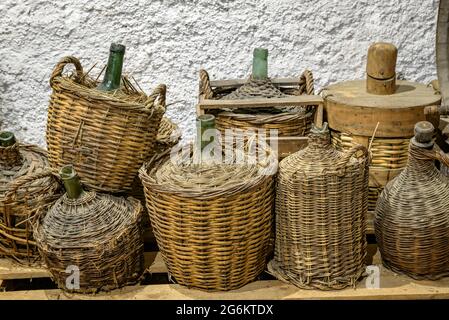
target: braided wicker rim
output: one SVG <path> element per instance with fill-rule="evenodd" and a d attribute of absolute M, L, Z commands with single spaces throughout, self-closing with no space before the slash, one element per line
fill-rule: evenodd
<path fill-rule="evenodd" d="M 179 142 L 181 138 L 181 132 L 179 129 L 178 125 L 177 125 L 168 118 L 164 116 L 161 121 L 161 122 L 157 136 L 156 142 L 159 144 L 168 145 L 168 146 L 172 146 Z"/>
<path fill-rule="evenodd" d="M 449 179 L 439 172 L 434 163 L 436 159 L 445 165 L 449 165 L 449 157 L 442 152 L 436 144 L 431 151 L 409 144 L 409 160 L 407 166 L 400 174 L 387 184 L 378 200 L 375 212 L 375 234 L 384 265 L 395 272 L 405 274 L 415 279 L 421 280 L 425 279 L 436 280 L 442 277 L 449 276 L 449 257 L 448 253 L 449 235 L 449 215 L 447 209 L 449 205 Z"/>
<path fill-rule="evenodd" d="M 137 282 L 143 271 L 143 235 L 140 222 L 142 210 L 141 202 L 132 198 L 117 197 L 92 191 L 83 193 L 78 199 L 69 199 L 66 194 L 56 201 L 52 207 L 36 221 L 34 235 L 40 252 L 54 279 L 60 288 L 66 291 L 87 293 L 114 289 Z M 71 266 L 78 266 L 80 273 L 80 289 L 69 289 L 66 285 L 67 274 L 65 269 Z"/>
<path fill-rule="evenodd" d="M 14 165 L 11 167 L 0 162 L 0 254 L 12 259 L 22 264 L 29 265 L 38 264 L 40 258 L 35 243 L 32 232 L 32 223 L 38 209 L 51 205 L 60 196 L 60 187 L 58 181 L 51 176 L 47 170 L 48 164 L 45 150 L 33 145 L 22 144 L 16 143 L 15 145 L 5 148 L 0 148 L 1 158 L 8 153 L 16 155 L 17 159 L 13 161 Z"/>

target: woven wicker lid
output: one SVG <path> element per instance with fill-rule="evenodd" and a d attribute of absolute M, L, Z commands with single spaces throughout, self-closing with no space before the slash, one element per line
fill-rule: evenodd
<path fill-rule="evenodd" d="M 265 156 L 259 158 L 247 153 L 237 151 L 228 159 L 224 153 L 222 160 L 210 160 L 199 163 L 192 157 L 183 157 L 182 153 L 163 158 L 152 167 L 152 164 L 146 163 L 141 170 L 141 175 L 146 176 L 149 185 L 155 190 L 162 192 L 167 192 L 188 197 L 202 197 L 207 198 L 219 196 L 224 194 L 231 195 L 257 185 L 267 177 L 273 174 L 277 171 L 277 158 L 275 154 L 271 149 L 267 148 L 265 151 Z"/>
<path fill-rule="evenodd" d="M 101 194 L 94 191 L 84 193 L 77 199 L 69 199 L 66 193 L 54 203 L 40 223 L 35 233 L 35 238 L 44 246 L 55 248 L 67 249 L 72 248 L 97 248 L 102 244 L 107 245 L 108 243 L 112 244 L 127 228 L 135 224 L 142 209 L 141 203 L 137 200 L 130 198 L 117 197 L 106 194 Z"/>
<path fill-rule="evenodd" d="M 295 176 L 301 175 L 308 176 L 323 176 L 331 174 L 341 174 L 345 172 L 349 169 L 357 170 L 364 166 L 366 159 L 365 157 L 351 157 L 359 151 L 366 156 L 366 149 L 360 145 L 354 148 L 349 152 L 342 152 L 335 149 L 331 144 L 329 131 L 327 127 L 327 122 L 322 129 L 317 129 L 314 125 L 309 135 L 308 146 L 301 150 L 282 160 L 279 165 L 280 170 Z"/>
<path fill-rule="evenodd" d="M 12 182 L 22 177 L 33 174 L 43 172 L 48 165 L 45 151 L 36 146 L 20 144 L 19 142 L 15 142 L 12 146 L 4 147 L 0 147 L 0 197 L 3 197 Z"/>

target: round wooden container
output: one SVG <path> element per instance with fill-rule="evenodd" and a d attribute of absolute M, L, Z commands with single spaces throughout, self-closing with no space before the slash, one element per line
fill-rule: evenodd
<path fill-rule="evenodd" d="M 438 111 L 441 100 L 440 95 L 435 92 L 431 86 L 413 82 L 396 80 L 396 92 L 386 95 L 380 95 L 367 93 L 365 80 L 343 82 L 332 85 L 323 90 L 327 120 L 331 129 L 332 142 L 337 149 L 347 150 L 355 143 L 361 144 L 368 147 L 378 122 L 379 124 L 371 148 L 372 158 L 369 181 L 369 211 L 374 211 L 378 196 L 387 182 L 399 174 L 407 163 L 409 139 L 414 135 L 414 123 L 424 120 L 432 121 Z"/>

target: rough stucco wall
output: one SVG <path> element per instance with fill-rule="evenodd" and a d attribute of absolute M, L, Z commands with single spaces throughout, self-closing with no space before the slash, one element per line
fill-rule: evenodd
<path fill-rule="evenodd" d="M 204 68 L 209 71 L 212 79 L 246 77 L 250 69 L 252 48 L 259 46 L 270 49 L 269 64 L 271 76 L 297 76 L 307 67 L 313 71 L 319 88 L 337 81 L 363 77 L 367 47 L 374 41 L 391 41 L 399 47 L 398 69 L 409 80 L 428 82 L 436 77 L 434 50 L 436 20 L 438 0 L 394 0 L 301 0 L 247 0 L 212 1 L 208 0 L 176 1 L 114 0 L 90 1 L 2 0 L 0 4 L 0 78 L 1 128 L 16 131 L 17 136 L 25 141 L 45 145 L 46 112 L 50 89 L 48 82 L 51 71 L 58 60 L 65 55 L 74 55 L 80 58 L 86 69 L 97 62 L 101 65 L 106 62 L 110 41 L 123 42 L 127 46 L 125 72 L 132 74 L 147 91 L 160 83 L 168 84 L 168 102 L 184 101 L 169 107 L 167 115 L 180 124 L 185 136 L 192 137 L 194 124 L 194 107 L 197 96 L 198 70 Z"/>

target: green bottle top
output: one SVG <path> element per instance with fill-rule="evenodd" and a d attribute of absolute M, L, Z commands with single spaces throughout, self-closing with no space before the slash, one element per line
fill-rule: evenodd
<path fill-rule="evenodd" d="M 16 141 L 14 134 L 12 132 L 4 131 L 0 133 L 0 146 L 3 147 L 8 147 L 13 145 L 17 142 Z"/>
<path fill-rule="evenodd" d="M 262 80 L 268 78 L 268 64 L 267 60 L 268 56 L 268 51 L 267 49 L 259 48 L 255 48 L 253 52 L 252 76 L 253 79 Z"/>
<path fill-rule="evenodd" d="M 124 56 L 125 52 L 125 46 L 120 44 L 112 43 L 110 47 L 110 50 L 107 67 L 105 73 L 102 83 L 98 85 L 97 89 L 101 91 L 112 91 L 117 89 L 120 87 Z"/>
<path fill-rule="evenodd" d="M 80 195 L 84 193 L 81 183 L 77 174 L 75 170 L 72 165 L 68 165 L 63 167 L 62 167 L 59 173 L 64 185 L 68 198 L 73 199 L 77 199 Z"/>
<path fill-rule="evenodd" d="M 202 151 L 209 143 L 213 142 L 214 137 L 207 139 L 204 135 L 205 132 L 210 129 L 215 129 L 215 118 L 213 115 L 209 114 L 205 114 L 197 117 L 197 140 L 200 144 L 200 150 Z"/>

